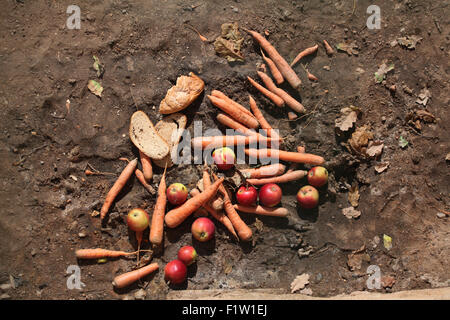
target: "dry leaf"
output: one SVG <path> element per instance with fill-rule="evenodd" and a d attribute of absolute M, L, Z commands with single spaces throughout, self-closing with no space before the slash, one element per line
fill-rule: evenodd
<path fill-rule="evenodd" d="M 364 126 L 359 128 L 357 128 L 354 133 L 353 131 L 352 137 L 348 141 L 352 150 L 356 152 L 361 154 L 365 154 L 365 149 L 369 142 L 369 140 L 373 139 L 373 133 L 370 131 L 368 126 Z"/>
<path fill-rule="evenodd" d="M 418 110 L 414 112 L 418 118 L 418 119 L 422 120 L 427 123 L 431 123 L 435 122 L 436 119 L 434 115 L 429 112 L 425 110 Z"/>
<path fill-rule="evenodd" d="M 411 36 L 401 37 L 397 39 L 398 44 L 409 49 L 415 49 L 416 44 L 422 40 L 424 38 L 414 35 Z"/>
<path fill-rule="evenodd" d="M 100 97 L 101 97 L 103 89 L 103 87 L 97 81 L 93 80 L 89 80 L 88 84 L 88 88 L 91 92 Z"/>
<path fill-rule="evenodd" d="M 355 184 L 350 188 L 348 195 L 348 199 L 350 203 L 353 207 L 357 207 L 360 196 L 358 186 L 359 185 Z"/>
<path fill-rule="evenodd" d="M 305 295 L 309 295 L 309 296 L 313 294 L 311 293 L 313 293 L 311 288 L 305 288 L 301 290 L 300 289 L 299 293 Z"/>
<path fill-rule="evenodd" d="M 93 58 L 94 59 L 93 68 L 97 71 L 97 75 L 100 79 L 101 78 L 105 70 L 104 67 L 100 62 L 97 56 L 94 55 Z"/>
<path fill-rule="evenodd" d="M 257 228 L 257 231 L 261 233 L 263 229 L 263 225 L 264 226 L 261 220 L 256 217 L 255 220 L 255 225 L 254 223 L 256 230 Z"/>
<path fill-rule="evenodd" d="M 350 107 L 346 107 L 341 109 L 341 116 L 335 120 L 335 127 L 339 129 L 341 131 L 347 131 L 351 128 L 352 128 L 357 119 L 359 110 L 357 107 L 351 105 Z"/>
<path fill-rule="evenodd" d="M 214 43 L 214 47 L 217 54 L 226 58 L 229 62 L 238 61 L 245 61 L 240 51 L 241 50 L 241 46 L 244 40 L 239 31 L 237 22 L 233 23 L 234 24 L 228 23 L 222 24 L 221 29 L 222 29 L 221 36 L 216 39 Z"/>
<path fill-rule="evenodd" d="M 392 288 L 392 287 L 396 281 L 394 277 L 390 276 L 382 276 L 381 281 L 382 286 L 385 288 Z"/>
<path fill-rule="evenodd" d="M 376 158 L 376 157 L 380 156 L 383 150 L 384 145 L 382 142 L 378 142 L 370 141 L 366 150 L 366 155 L 370 157 Z"/>
<path fill-rule="evenodd" d="M 354 219 L 358 218 L 361 214 L 361 212 L 357 210 L 352 206 L 347 208 L 342 209 L 342 213 L 349 219 L 356 218 Z"/>
<path fill-rule="evenodd" d="M 381 163 L 380 163 L 374 166 L 374 168 L 377 173 L 381 173 L 385 171 L 389 166 L 389 162 L 383 162 Z"/>
<path fill-rule="evenodd" d="M 388 65 L 386 59 L 379 67 L 379 68 L 375 73 L 375 81 L 376 83 L 380 83 L 386 78 L 386 74 L 393 70 L 394 68 L 394 64 L 392 63 Z"/>
<path fill-rule="evenodd" d="M 348 257 L 347 264 L 351 271 L 360 270 L 362 265 L 363 259 L 363 254 L 352 254 L 354 253 L 348 255 Z"/>
<path fill-rule="evenodd" d="M 293 293 L 299 290 L 304 289 L 307 284 L 309 284 L 309 274 L 305 273 L 303 273 L 303 274 L 296 277 L 293 281 L 290 286 L 291 288 L 291 293 Z"/>
<path fill-rule="evenodd" d="M 420 104 L 424 106 L 426 106 L 428 102 L 431 97 L 431 93 L 427 88 L 423 88 L 425 89 L 422 89 L 417 98 L 416 103 Z"/>
<path fill-rule="evenodd" d="M 358 49 L 358 47 L 355 41 L 354 41 L 350 43 L 340 43 L 335 47 L 339 50 L 342 51 L 347 52 L 348 55 L 358 55 L 359 53 L 357 49 Z"/>

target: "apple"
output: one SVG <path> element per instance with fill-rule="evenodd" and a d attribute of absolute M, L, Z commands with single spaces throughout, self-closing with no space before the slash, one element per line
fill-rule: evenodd
<path fill-rule="evenodd" d="M 317 190 L 317 189 L 312 186 L 308 185 L 301 187 L 297 194 L 297 200 L 301 207 L 307 209 L 311 209 L 317 206 L 318 204 L 319 198 L 319 194 Z"/>
<path fill-rule="evenodd" d="M 309 184 L 317 188 L 321 187 L 327 183 L 328 179 L 328 172 L 326 168 L 319 166 L 315 166 L 309 170 L 307 177 L 308 181 Z"/>
<path fill-rule="evenodd" d="M 178 259 L 179 260 L 183 262 L 186 266 L 188 266 L 194 263 L 197 259 L 197 253 L 195 249 L 191 246 L 184 246 L 180 248 L 177 255 Z"/>
<path fill-rule="evenodd" d="M 259 201 L 261 205 L 269 207 L 273 207 L 280 203 L 282 196 L 282 191 L 280 187 L 276 184 L 272 183 L 268 183 L 270 184 L 266 184 L 260 189 L 259 194 Z"/>
<path fill-rule="evenodd" d="M 180 183 L 172 183 L 167 189 L 166 196 L 167 194 L 167 200 L 173 205 L 179 205 L 183 204 L 186 200 L 188 196 L 188 192 L 187 187 Z"/>
<path fill-rule="evenodd" d="M 215 230 L 215 226 L 213 222 L 208 218 L 205 217 L 201 217 L 196 219 L 193 223 L 191 227 L 191 231 L 194 238 L 200 242 L 204 242 L 208 241 L 214 237 Z"/>
<path fill-rule="evenodd" d="M 166 280 L 173 284 L 179 284 L 185 281 L 187 276 L 187 268 L 185 264 L 181 261 L 177 259 L 171 261 L 165 266 L 164 270 L 165 280 Z"/>
<path fill-rule="evenodd" d="M 213 153 L 212 157 L 215 163 L 219 170 L 225 171 L 230 169 L 234 167 L 235 162 L 236 158 L 234 151 L 228 147 L 224 147 L 216 149 Z"/>
<path fill-rule="evenodd" d="M 258 196 L 258 193 L 256 189 L 252 186 L 241 186 L 238 190 L 236 194 L 236 198 L 239 203 L 239 204 L 246 205 L 250 206 L 255 204 L 257 200 Z"/>
<path fill-rule="evenodd" d="M 148 226 L 150 222 L 149 216 L 146 211 L 140 208 L 134 208 L 128 213 L 127 218 L 127 224 L 131 230 L 135 231 L 136 232 L 141 232 L 145 230 Z"/>

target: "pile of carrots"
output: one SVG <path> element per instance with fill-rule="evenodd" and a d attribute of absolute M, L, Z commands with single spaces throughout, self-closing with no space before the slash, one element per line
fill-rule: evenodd
<path fill-rule="evenodd" d="M 271 183 L 285 183 L 298 180 L 306 176 L 307 171 L 298 169 L 298 164 L 322 165 L 326 160 L 321 156 L 305 153 L 304 147 L 298 147 L 296 151 L 282 151 L 283 140 L 278 131 L 269 124 L 252 96 L 248 95 L 250 110 L 227 96 L 219 90 L 213 90 L 207 97 L 210 102 L 221 111 L 216 117 L 217 121 L 224 126 L 235 130 L 239 135 L 230 136 L 196 137 L 192 139 L 192 147 L 206 149 L 224 146 L 247 146 L 257 144 L 263 148 L 252 148 L 246 147 L 245 152 L 248 157 L 259 158 L 273 158 L 290 164 L 289 169 L 284 163 L 276 163 L 256 168 L 249 168 L 239 171 L 247 183 L 255 186 Z M 149 237 L 148 241 L 155 247 L 163 247 L 164 227 L 176 228 L 195 212 L 202 211 L 202 215 L 209 214 L 222 224 L 236 240 L 247 241 L 252 240 L 252 230 L 241 218 L 238 212 L 279 217 L 286 217 L 289 211 L 283 207 L 272 208 L 234 204 L 230 192 L 223 183 L 225 179 L 219 177 L 205 165 L 202 178 L 203 190 L 192 189 L 188 200 L 181 205 L 167 212 L 166 181 L 166 167 L 161 177 L 156 195 L 156 201 L 151 219 Z M 317 45 L 303 51 L 289 64 L 263 36 L 254 31 L 247 30 L 260 45 L 267 55 L 261 50 L 263 58 L 267 64 L 276 83 L 265 72 L 257 71 L 265 87 L 248 77 L 251 84 L 278 107 L 288 106 L 297 113 L 305 112 L 304 106 L 285 91 L 277 86 L 283 83 L 285 79 L 296 90 L 302 82 L 292 68 L 302 58 L 317 51 Z M 107 194 L 100 212 L 100 217 L 103 222 L 120 191 L 134 174 L 138 180 L 150 194 L 154 195 L 155 191 L 150 184 L 153 179 L 153 171 L 151 161 L 143 152 L 139 153 L 142 170 L 137 168 L 139 159 L 129 161 Z M 160 269 L 157 263 L 152 263 L 138 269 L 125 273 L 114 278 L 113 285 L 117 288 L 123 288 Z M 83 259 L 116 258 L 137 254 L 140 252 L 117 251 L 97 248 L 95 249 L 81 249 L 76 251 L 76 258 Z M 289 116 L 294 118 L 295 114 Z"/>

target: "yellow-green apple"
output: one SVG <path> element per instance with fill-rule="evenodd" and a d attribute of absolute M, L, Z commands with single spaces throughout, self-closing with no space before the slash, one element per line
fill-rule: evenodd
<path fill-rule="evenodd" d="M 227 147 L 223 147 L 217 149 L 213 151 L 212 157 L 215 163 L 219 170 L 225 171 L 230 169 L 234 167 L 236 158 L 234 151 L 231 148 Z"/>

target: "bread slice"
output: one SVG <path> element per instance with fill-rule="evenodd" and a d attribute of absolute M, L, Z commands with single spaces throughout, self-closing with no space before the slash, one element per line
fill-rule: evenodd
<path fill-rule="evenodd" d="M 187 122 L 187 118 L 184 114 L 178 113 L 174 113 L 164 118 L 155 125 L 155 129 L 162 138 L 169 143 L 170 151 L 168 155 L 164 159 L 160 160 L 156 159 L 152 159 L 154 164 L 160 167 L 164 168 L 167 160 L 167 167 L 173 166 L 173 160 L 177 159 L 177 154 L 178 144 L 184 131 L 186 127 Z"/>
<path fill-rule="evenodd" d="M 136 111 L 131 117 L 130 123 L 129 134 L 131 140 L 136 147 L 149 157 L 153 159 L 162 159 L 168 155 L 170 150 L 170 146 L 158 133 L 153 124 L 146 114 L 141 111 Z"/>

